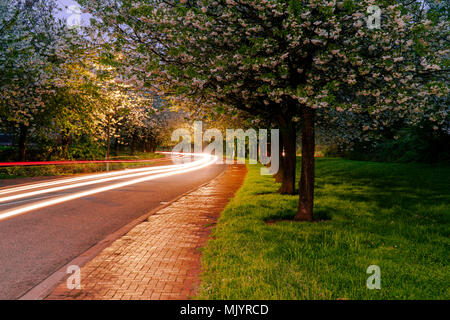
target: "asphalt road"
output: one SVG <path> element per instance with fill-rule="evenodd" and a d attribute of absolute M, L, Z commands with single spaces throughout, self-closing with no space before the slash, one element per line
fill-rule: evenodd
<path fill-rule="evenodd" d="M 224 170 L 224 165 L 213 164 L 197 170 L 129 185 L 41 208 L 5 218 L 0 220 L 0 299 L 17 299 L 67 263 L 115 231 L 165 202 L 169 201 L 190 190 L 214 178 Z M 128 181 L 136 178 L 126 177 L 112 181 L 104 182 L 35 195 L 23 198 L 0 202 L 0 214 L 35 203 L 46 201 L 110 185 Z M 35 192 L 46 188 L 40 188 L 1 195 L 8 188 L 0 188 L 0 197 L 22 195 L 26 192 Z M 70 182 L 50 187 L 66 186 L 75 183 Z M 56 181 L 46 179 L 41 182 Z M 82 180 L 85 182 L 94 180 Z"/>

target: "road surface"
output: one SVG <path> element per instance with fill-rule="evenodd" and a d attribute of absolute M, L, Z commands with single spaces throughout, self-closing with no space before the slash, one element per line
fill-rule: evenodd
<path fill-rule="evenodd" d="M 179 170 L 152 167 L 153 172 L 125 170 L 119 173 L 88 175 L 79 177 L 47 180 L 19 186 L 15 185 L 5 188 L 0 188 L 0 299 L 17 299 L 70 261 L 112 233 L 151 210 L 212 179 L 223 171 L 224 166 L 210 163 L 200 165 L 192 165 Z"/>

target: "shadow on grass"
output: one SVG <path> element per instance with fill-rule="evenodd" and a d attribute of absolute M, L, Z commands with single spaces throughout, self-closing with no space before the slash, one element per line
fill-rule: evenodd
<path fill-rule="evenodd" d="M 316 168 L 316 200 L 314 212 L 314 218 L 316 222 L 333 220 L 335 216 L 342 220 L 350 221 L 358 217 L 360 231 L 384 234 L 389 228 L 392 232 L 392 225 L 400 221 L 419 225 L 448 224 L 450 218 L 437 207 L 444 205 L 449 206 L 450 202 L 447 196 L 450 192 L 450 170 L 447 166 L 436 167 L 420 164 L 394 164 L 363 162 L 327 159 L 318 159 Z M 274 209 L 271 216 L 263 218 L 265 223 L 271 225 L 281 222 L 289 221 L 293 222 L 296 212 L 296 208 Z M 265 190 L 257 193 L 257 195 L 277 195 L 274 191 Z M 261 207 L 268 208 L 273 207 L 273 203 L 260 203 Z M 296 173 L 300 174 L 300 162 Z"/>
<path fill-rule="evenodd" d="M 278 210 L 275 214 L 270 216 L 263 219 L 266 224 L 271 225 L 281 222 L 295 222 L 297 223 L 301 221 L 295 221 L 294 219 L 296 214 L 296 210 L 292 209 L 293 210 Z M 322 208 L 315 209 L 314 216 L 314 222 L 322 222 L 330 220 L 332 218 L 327 209 L 322 207 Z"/>
<path fill-rule="evenodd" d="M 444 218 L 442 214 L 429 209 L 439 204 L 444 205 L 450 205 L 448 194 L 450 193 L 450 167 L 435 167 L 419 164 L 393 164 L 344 161 L 320 160 L 317 163 L 317 178 L 316 182 L 319 186 L 316 190 L 316 196 L 319 200 L 317 214 L 321 213 L 330 216 L 330 212 L 324 212 L 325 208 L 320 208 L 320 199 L 333 197 L 343 203 L 351 203 L 355 206 L 365 206 L 376 212 L 387 210 L 393 213 L 383 217 L 388 219 L 397 218 L 404 218 L 405 214 L 409 216 L 413 213 L 421 210 L 425 210 L 436 219 Z M 332 195 L 326 194 L 333 191 Z M 337 208 L 327 208 L 333 210 Z"/>
<path fill-rule="evenodd" d="M 203 258 L 203 285 L 199 297 L 214 299 L 407 299 L 448 299 L 448 261 L 450 226 L 450 167 L 433 167 L 424 165 L 359 162 L 340 159 L 317 159 L 316 166 L 315 218 L 326 221 L 321 223 L 298 223 L 293 220 L 297 210 L 298 196 L 284 196 L 276 193 L 277 186 L 271 177 L 262 177 L 259 173 L 259 167 L 249 167 L 249 172 L 243 187 L 225 211 L 213 233 L 214 240 L 209 242 Z M 376 264 L 382 268 L 383 290 L 366 290 L 367 266 Z"/>

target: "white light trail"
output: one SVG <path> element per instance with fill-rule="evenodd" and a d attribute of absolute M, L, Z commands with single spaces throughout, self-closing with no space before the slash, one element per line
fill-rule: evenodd
<path fill-rule="evenodd" d="M 180 165 L 170 165 L 166 166 L 160 166 L 139 168 L 127 169 L 114 171 L 106 173 L 85 175 L 81 177 L 62 179 L 55 181 L 36 183 L 17 187 L 13 187 L 5 189 L 0 189 L 0 195 L 2 195 L 19 192 L 20 191 L 25 191 L 38 188 L 68 183 L 86 180 L 112 176 L 120 175 L 124 173 L 159 170 L 165 168 L 175 168 Z M 179 155 L 176 157 L 186 157 L 186 155 Z M 164 151 L 160 153 L 165 153 Z"/>
<path fill-rule="evenodd" d="M 143 172 L 134 173 L 122 175 L 106 178 L 104 174 L 99 177 L 101 178 L 95 177 L 93 178 L 98 178 L 90 181 L 72 184 L 56 187 L 50 188 L 9 196 L 4 197 L 0 197 L 0 203 L 2 203 L 10 201 L 34 196 L 42 194 L 60 191 L 64 191 L 70 189 L 96 184 L 117 180 L 128 178 L 130 178 L 152 174 L 171 171 L 178 170 L 185 168 L 194 167 L 205 162 L 209 160 L 205 158 L 187 164 L 164 166 L 158 167 L 146 168 L 146 170 L 138 170 Z M 128 172 L 126 169 L 125 171 L 127 174 Z"/>
<path fill-rule="evenodd" d="M 190 154 L 194 156 L 199 156 L 203 159 L 187 164 L 191 167 L 183 167 L 157 174 L 148 173 L 150 175 L 103 187 L 97 188 L 68 195 L 49 200 L 44 201 L 34 204 L 27 205 L 19 208 L 6 211 L 0 213 L 0 221 L 15 216 L 31 211 L 76 199 L 99 193 L 116 189 L 135 184 L 178 174 L 185 173 L 201 169 L 213 164 L 217 161 L 218 157 L 207 154 Z M 195 162 L 194 166 L 190 165 Z"/>

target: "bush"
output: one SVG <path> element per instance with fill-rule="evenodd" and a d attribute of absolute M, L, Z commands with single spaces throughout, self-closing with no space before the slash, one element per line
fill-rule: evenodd
<path fill-rule="evenodd" d="M 81 141 L 72 145 L 70 145 L 69 150 L 69 159 L 78 160 L 78 159 L 83 160 L 94 160 L 103 159 L 105 156 L 105 148 L 101 145 L 99 143 L 95 143 L 90 140 L 84 140 L 86 141 Z"/>
<path fill-rule="evenodd" d="M 438 133 L 434 130 L 430 128 L 409 127 L 399 130 L 396 135 L 396 139 L 390 139 L 386 138 L 374 144 L 368 143 L 357 143 L 351 152 L 345 153 L 345 157 L 355 160 L 365 160 L 385 162 L 424 162 L 429 163 L 450 162 L 450 136 L 444 132 Z"/>
<path fill-rule="evenodd" d="M 15 148 L 11 146 L 0 146 L 0 160 L 1 162 L 5 161 L 9 161 L 13 159 L 15 155 Z"/>

